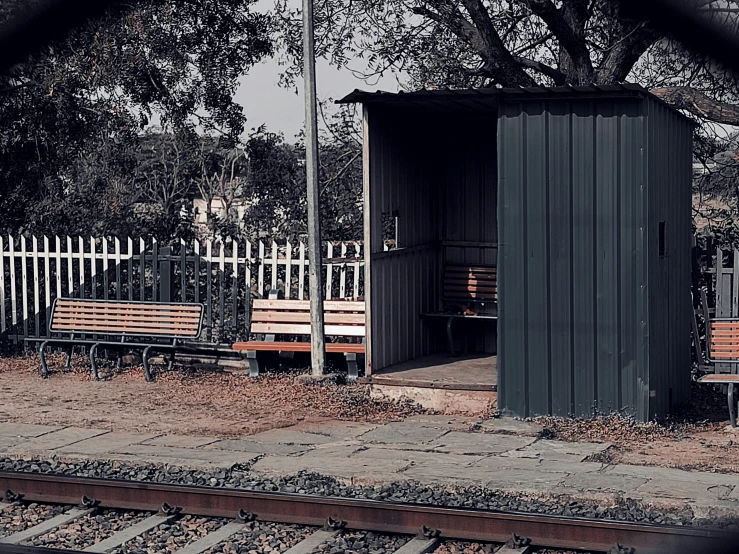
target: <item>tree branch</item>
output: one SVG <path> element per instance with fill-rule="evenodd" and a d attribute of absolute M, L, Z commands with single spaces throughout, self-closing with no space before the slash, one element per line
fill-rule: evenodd
<path fill-rule="evenodd" d="M 693 114 L 714 122 L 730 125 L 739 125 L 739 106 L 725 102 L 712 99 L 704 93 L 690 87 L 681 86 L 677 87 L 666 87 L 652 90 L 651 92 L 670 105 L 675 108 L 685 110 Z"/>
<path fill-rule="evenodd" d="M 571 23 L 566 20 L 561 10 L 557 9 L 552 0 L 522 0 L 534 14 L 541 18 L 557 39 L 560 45 L 568 54 L 573 64 L 571 71 L 567 71 L 569 81 L 573 84 L 586 84 L 591 82 L 594 71 L 585 40 L 581 30 L 573 28 L 572 24 L 579 23 L 581 16 L 577 8 L 570 7 L 567 13 Z M 574 3 L 581 4 L 580 0 L 569 0 Z M 587 6 L 583 4 L 585 16 L 587 14 Z M 567 69 L 564 63 L 563 69 Z"/>
<path fill-rule="evenodd" d="M 420 15 L 447 27 L 454 34 L 463 40 L 479 54 L 483 62 L 482 71 L 487 75 L 499 81 L 508 83 L 512 86 L 530 86 L 536 83 L 531 78 L 515 60 L 511 54 L 505 47 L 492 24 L 489 15 L 480 0 L 463 0 L 471 16 L 477 17 L 472 24 L 460 11 L 457 6 L 448 0 L 441 0 L 436 5 L 436 12 L 422 6 L 413 7 L 411 11 L 415 14 Z"/>
<path fill-rule="evenodd" d="M 567 84 L 567 79 L 564 73 L 543 63 L 532 60 L 524 57 L 516 56 L 514 59 L 522 66 L 539 72 L 553 80 L 555 85 L 561 86 Z"/>

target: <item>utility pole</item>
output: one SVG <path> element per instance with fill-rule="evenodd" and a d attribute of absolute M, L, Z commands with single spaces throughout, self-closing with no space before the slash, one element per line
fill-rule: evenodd
<path fill-rule="evenodd" d="M 315 64 L 313 18 L 313 0 L 303 0 L 303 39 L 306 136 L 306 173 L 308 213 L 309 286 L 311 322 L 311 365 L 313 377 L 323 375 L 325 364 L 324 310 L 323 312 L 322 261 L 320 221 L 320 194 L 318 174 L 319 165 L 316 102 Z"/>

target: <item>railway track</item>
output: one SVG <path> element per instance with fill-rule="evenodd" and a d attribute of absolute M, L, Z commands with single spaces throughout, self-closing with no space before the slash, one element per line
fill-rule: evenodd
<path fill-rule="evenodd" d="M 345 543 L 350 533 L 369 533 L 381 543 L 389 541 L 390 546 L 380 551 L 400 554 L 417 554 L 434 551 L 442 541 L 469 541 L 489 545 L 488 552 L 532 552 L 534 548 L 545 548 L 605 552 L 644 554 L 678 553 L 683 554 L 726 554 L 739 551 L 739 538 L 735 533 L 702 527 L 672 526 L 508 512 L 500 512 L 296 494 L 257 492 L 234 489 L 124 481 L 43 474 L 0 472 L 0 490 L 7 491 L 5 503 L 40 503 L 57 506 L 55 514 L 32 526 L 0 538 L 0 553 L 17 554 L 75 552 L 35 546 L 32 540 L 105 510 L 128 510 L 139 514 L 129 524 L 113 534 L 108 528 L 107 538 L 80 551 L 91 552 L 130 552 L 121 546 L 133 544 L 151 530 L 185 519 L 190 531 L 201 524 L 209 528 L 182 550 L 180 554 L 203 554 L 232 538 L 255 531 L 262 534 L 261 525 L 301 526 L 302 534 L 287 552 L 294 554 L 317 552 L 343 534 Z M 508 543 L 501 551 L 492 545 Z M 395 543 L 385 537 L 401 537 Z"/>

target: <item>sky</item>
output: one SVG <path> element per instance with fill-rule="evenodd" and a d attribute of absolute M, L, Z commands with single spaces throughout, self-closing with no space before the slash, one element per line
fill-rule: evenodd
<path fill-rule="evenodd" d="M 246 129 L 250 130 L 264 124 L 271 133 L 281 131 L 287 140 L 293 138 L 303 127 L 305 118 L 302 89 L 303 80 L 295 82 L 301 94 L 296 95 L 294 90 L 285 89 L 278 86 L 279 76 L 282 69 L 275 60 L 267 60 L 251 68 L 248 74 L 243 77 L 235 96 L 235 101 L 243 106 L 244 113 L 247 118 Z M 355 89 L 397 91 L 399 87 L 395 76 L 387 76 L 370 85 L 358 78 L 348 69 L 339 70 L 329 65 L 327 61 L 318 59 L 316 65 L 317 98 L 319 102 L 330 98 L 339 99 Z M 266 11 L 274 7 L 274 0 L 260 0 L 255 7 L 256 11 Z M 366 67 L 358 60 L 352 63 L 352 69 L 362 70 Z M 300 0 L 289 0 L 293 7 L 300 6 Z"/>
<path fill-rule="evenodd" d="M 250 130 L 264 124 L 270 132 L 282 132 L 288 141 L 302 129 L 304 124 L 303 83 L 302 79 L 296 82 L 300 94 L 296 94 L 294 89 L 279 88 L 279 75 L 283 68 L 277 64 L 277 60 L 270 60 L 261 63 L 254 67 L 242 78 L 234 100 L 243 106 L 247 120 L 246 129 Z M 395 91 L 399 88 L 396 78 L 392 76 L 383 77 L 376 83 L 368 84 L 358 78 L 348 69 L 338 70 L 330 65 L 324 60 L 317 60 L 316 73 L 317 99 L 321 101 L 330 99 L 338 100 L 356 88 L 367 90 L 382 90 Z"/>

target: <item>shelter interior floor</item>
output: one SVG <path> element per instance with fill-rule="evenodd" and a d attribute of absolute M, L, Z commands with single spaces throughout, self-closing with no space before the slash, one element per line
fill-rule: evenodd
<path fill-rule="evenodd" d="M 377 384 L 390 384 L 464 390 L 484 390 L 488 391 L 497 389 L 497 356 L 489 353 L 472 354 L 463 356 L 453 356 L 448 353 L 437 353 L 394 365 L 372 374 L 370 381 Z"/>

